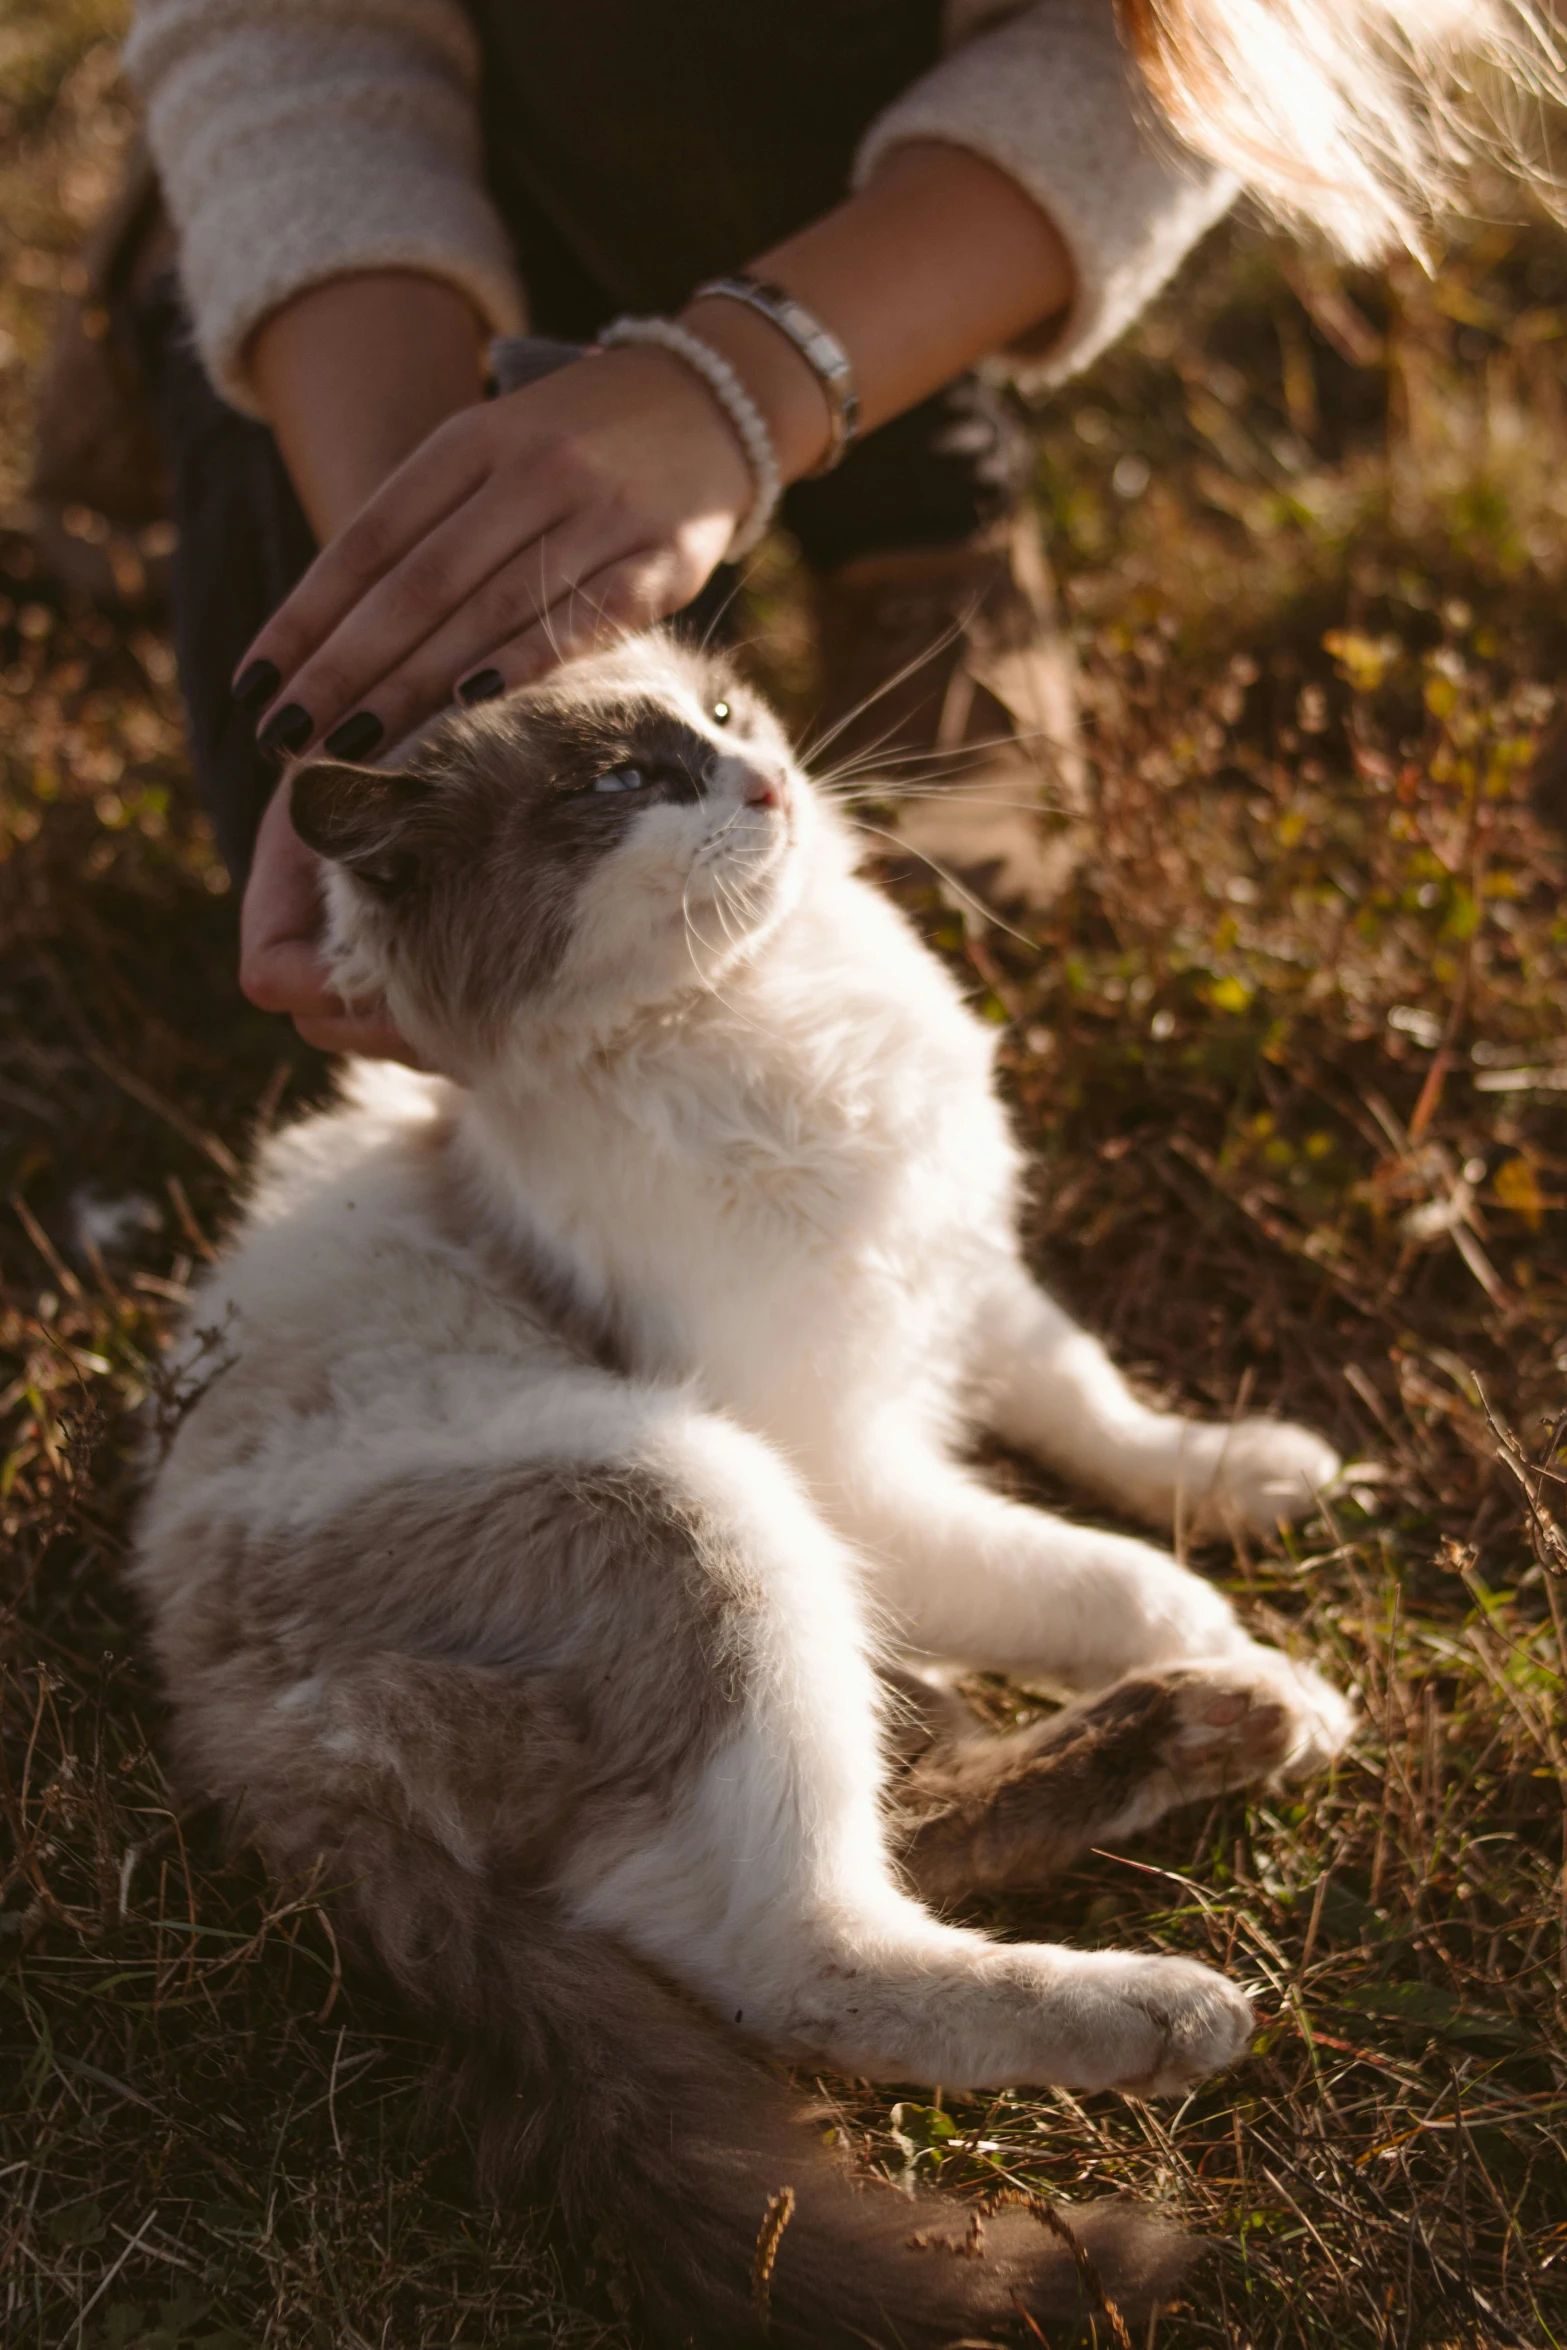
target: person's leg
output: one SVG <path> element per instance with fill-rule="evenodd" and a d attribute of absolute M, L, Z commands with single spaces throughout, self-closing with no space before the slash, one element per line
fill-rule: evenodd
<path fill-rule="evenodd" d="M 167 458 L 178 541 L 173 560 L 172 599 L 175 646 L 197 784 L 228 866 L 240 884 L 247 875 L 257 826 L 277 780 L 277 766 L 256 749 L 253 714 L 234 702 L 229 682 L 245 648 L 313 559 L 316 544 L 269 430 L 226 404 L 211 387 L 196 353 L 175 274 L 169 269 L 131 299 L 130 318 L 145 389 Z"/>

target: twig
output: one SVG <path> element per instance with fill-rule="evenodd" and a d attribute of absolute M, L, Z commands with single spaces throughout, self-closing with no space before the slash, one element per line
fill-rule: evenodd
<path fill-rule="evenodd" d="M 793 2216 L 796 2199 L 793 2187 L 785 2184 L 769 2200 L 756 2241 L 751 2271 L 751 2287 L 753 2300 L 764 2331 L 769 2324 L 771 2278 L 783 2236 Z"/>

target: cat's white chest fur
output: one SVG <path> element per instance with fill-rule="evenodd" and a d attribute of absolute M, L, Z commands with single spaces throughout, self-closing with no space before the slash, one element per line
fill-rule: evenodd
<path fill-rule="evenodd" d="M 492 1203 L 631 1336 L 637 1356 L 786 1447 L 795 1458 L 824 1466 L 835 1455 L 834 1428 L 857 1401 L 945 1416 L 976 1262 L 1009 1245 L 1017 1157 L 990 1089 L 990 1040 L 901 920 L 870 889 L 846 876 L 763 962 L 701 1008 L 554 1080 L 546 1064 L 533 1083 L 469 1112 L 460 1147 L 482 1177 Z"/>

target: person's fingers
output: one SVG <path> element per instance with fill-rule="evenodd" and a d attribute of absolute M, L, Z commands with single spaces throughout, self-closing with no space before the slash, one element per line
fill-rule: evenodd
<path fill-rule="evenodd" d="M 330 985 L 329 971 L 313 942 L 299 939 L 274 942 L 246 957 L 241 964 L 241 991 L 259 1008 L 291 1016 L 301 1038 L 323 1050 L 402 1060 L 415 1067 L 423 1064 L 383 1009 L 354 1010 Z"/>
<path fill-rule="evenodd" d="M 626 550 L 639 532 L 624 476 L 597 435 L 554 422 L 517 434 L 520 410 L 497 424 L 465 415 L 442 427 L 399 471 L 314 566 L 254 644 L 249 698 L 262 703 L 257 732 L 264 747 L 296 754 L 326 735 L 419 645 L 462 609 L 465 602 L 512 553 L 525 553 L 577 515 L 619 542 L 592 550 L 573 548 L 568 559 L 580 570 L 589 551 L 601 562 Z M 452 469 L 447 456 L 471 457 L 477 449 L 484 460 L 470 477 Z M 468 489 L 460 500 L 451 494 L 463 479 Z"/>
<path fill-rule="evenodd" d="M 351 524 L 317 557 L 299 583 L 245 651 L 232 684 L 238 696 L 257 711 L 271 701 L 372 586 L 481 486 L 491 468 L 492 453 L 481 410 L 465 410 L 432 433 L 384 483 Z"/>
<path fill-rule="evenodd" d="M 240 984 L 247 997 L 263 1009 L 292 1012 L 298 1005 L 312 1005 L 328 990 L 319 950 L 322 915 L 318 858 L 296 835 L 290 817 L 290 782 L 284 780 L 272 796 L 260 822 L 240 914 Z"/>
<path fill-rule="evenodd" d="M 347 1051 L 405 1060 L 418 1067 L 418 1057 L 385 1014 L 379 1010 L 353 1011 L 335 990 L 321 950 L 322 912 L 319 857 L 299 839 L 290 819 L 290 784 L 286 780 L 273 795 L 259 827 L 252 866 L 241 910 L 240 986 L 247 999 L 262 1009 L 292 1016 L 302 1037 L 324 1050 Z"/>
<path fill-rule="evenodd" d="M 517 634 L 493 646 L 456 683 L 457 700 L 470 705 L 540 679 L 558 666 L 657 623 L 691 599 L 681 585 L 685 566 L 640 554 L 611 564 L 569 588 Z"/>
<path fill-rule="evenodd" d="M 297 1017 L 294 1024 L 302 1040 L 321 1051 L 392 1060 L 421 1071 L 429 1066 L 391 1021 L 384 1017 L 357 1017 L 340 1010 L 336 1016 Z"/>
<path fill-rule="evenodd" d="M 255 942 L 242 949 L 239 974 L 240 991 L 259 1009 L 296 1016 L 333 1015 L 343 1009 L 341 1000 L 331 986 L 327 970 L 314 940 L 286 939 Z"/>
<path fill-rule="evenodd" d="M 285 712 L 291 716 L 282 747 L 295 752 L 334 732 L 345 716 L 370 704 L 382 721 L 384 739 L 394 739 L 449 698 L 450 680 L 415 712 L 407 690 L 398 692 L 404 666 L 413 667 L 433 638 L 457 624 L 478 647 L 486 641 L 479 614 L 487 609 L 510 616 L 494 633 L 510 633 L 536 605 L 545 577 L 582 556 L 569 545 L 557 556 L 550 537 L 571 515 L 572 483 L 542 474 L 497 495 L 502 485 L 494 478 L 415 545 L 370 588 L 293 674 L 284 680 L 258 731 L 266 747 Z M 375 746 L 363 727 L 353 742 L 332 745 L 337 754 L 362 758 Z"/>
<path fill-rule="evenodd" d="M 547 627 L 560 639 L 571 603 L 585 599 L 589 619 L 564 631 L 579 652 L 632 625 L 649 625 L 691 600 L 711 565 L 682 549 L 639 548 L 628 554 L 600 525 L 589 537 L 584 527 L 564 532 L 557 543 L 537 542 L 500 569 L 402 663 L 377 680 L 329 741 L 335 755 L 362 759 L 379 743 L 398 741 L 451 700 L 458 680 L 487 669 L 496 650 L 514 643 L 550 615 Z M 613 607 L 602 630 L 595 634 L 590 614 L 607 587 L 613 590 Z"/>
<path fill-rule="evenodd" d="M 534 614 L 554 609 L 569 580 L 589 578 L 643 549 L 705 547 L 702 577 L 718 562 L 750 485 L 741 451 L 703 385 L 665 352 L 616 351 L 564 371 L 507 398 L 449 420 L 406 462 L 318 562 L 257 639 L 235 685 L 248 708 L 266 704 L 258 732 L 267 748 L 295 754 L 329 736 L 336 756 L 367 758 L 390 733 L 405 731 L 447 698 L 438 668 L 464 669 L 491 643 L 511 642 L 533 624 L 513 589 L 532 587 Z M 519 555 L 538 564 L 536 581 L 514 571 L 480 616 L 464 610 Z M 411 681 L 397 674 L 453 623 L 458 631 Z M 390 708 L 380 711 L 375 697 L 385 681 Z M 701 584 L 692 570 L 685 596 Z"/>
<path fill-rule="evenodd" d="M 291 1016 L 301 1038 L 319 1049 L 400 1060 L 418 1068 L 424 1064 L 383 1009 L 354 1010 L 330 985 L 330 974 L 314 939 L 292 938 L 260 943 L 242 958 L 240 980 L 243 994 L 259 1008 Z"/>

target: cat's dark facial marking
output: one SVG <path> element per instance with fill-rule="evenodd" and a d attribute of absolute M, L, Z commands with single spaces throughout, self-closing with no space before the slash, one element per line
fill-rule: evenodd
<path fill-rule="evenodd" d="M 352 981 L 360 961 L 448 1035 L 482 1047 L 518 1011 L 566 988 L 623 988 L 632 1002 L 690 980 L 705 954 L 742 947 L 749 926 L 767 918 L 794 841 L 800 783 L 778 723 L 724 661 L 656 639 L 642 639 L 559 672 L 544 684 L 453 715 L 428 734 L 404 769 L 388 771 L 317 761 L 293 779 L 293 817 L 298 834 L 354 884 L 336 908 Z"/>

